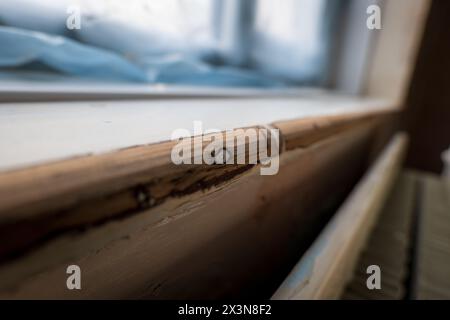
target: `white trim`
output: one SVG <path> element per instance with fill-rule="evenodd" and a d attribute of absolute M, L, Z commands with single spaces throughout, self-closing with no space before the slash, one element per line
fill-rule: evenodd
<path fill-rule="evenodd" d="M 383 30 L 369 30 L 366 25 L 367 16 L 366 11 L 368 6 L 373 4 L 378 5 L 383 8 L 384 0 L 353 0 L 348 3 L 347 11 L 344 16 L 345 22 L 342 26 L 342 36 L 337 48 L 337 54 L 339 58 L 335 66 L 332 66 L 334 73 L 332 84 L 335 89 L 346 94 L 359 95 L 363 93 L 365 86 L 368 69 L 372 56 L 372 52 L 375 46 L 378 35 Z"/>
<path fill-rule="evenodd" d="M 205 129 L 232 130 L 230 129 L 269 124 L 278 121 L 329 115 L 339 115 L 351 113 L 367 113 L 395 109 L 385 101 L 343 97 L 342 96 L 318 94 L 314 96 L 299 98 L 189 99 L 166 99 L 139 101 L 64 102 L 28 103 L 14 103 L 0 104 L 0 171 L 13 169 L 82 155 L 103 153 L 134 146 L 156 143 L 170 140 L 172 132 L 176 129 L 185 129 L 192 130 L 194 121 L 202 121 Z"/>

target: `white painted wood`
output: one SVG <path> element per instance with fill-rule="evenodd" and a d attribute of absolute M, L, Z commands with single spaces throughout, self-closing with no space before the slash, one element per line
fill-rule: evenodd
<path fill-rule="evenodd" d="M 385 0 L 384 3 L 382 17 L 382 30 L 380 30 L 377 43 L 373 50 L 373 57 L 368 71 L 365 94 L 369 96 L 390 99 L 394 103 L 401 104 L 405 102 L 419 49 L 421 43 L 427 20 L 429 9 L 431 4 L 431 0 Z"/>
<path fill-rule="evenodd" d="M 59 160 L 81 155 L 102 153 L 124 148 L 170 140 L 174 129 L 183 128 L 193 131 L 193 121 L 202 121 L 204 129 L 214 129 L 225 130 L 248 126 L 269 124 L 275 121 L 310 117 L 315 116 L 377 111 L 396 108 L 382 100 L 351 98 L 333 95 L 313 94 L 302 98 L 230 99 L 195 99 L 130 101 L 80 102 L 14 103 L 0 104 L 0 171 L 8 170 L 55 160 Z"/>
<path fill-rule="evenodd" d="M 8 72 L 3 70 L 0 74 L 0 102 L 50 101 L 56 97 L 70 101 L 74 99 L 79 100 L 89 100 L 95 98 L 106 100 L 112 100 L 118 98 L 136 99 L 136 97 L 148 99 L 163 97 L 225 97 L 286 96 L 301 96 L 323 91 L 325 89 L 305 87 L 298 88 L 294 87 L 288 88 L 256 88 L 234 87 L 214 87 L 162 84 L 148 84 L 124 82 L 102 81 L 67 75 L 56 74 L 47 72 L 25 71 Z"/>

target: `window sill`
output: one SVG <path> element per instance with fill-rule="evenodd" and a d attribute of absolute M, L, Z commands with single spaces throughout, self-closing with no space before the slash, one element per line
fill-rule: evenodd
<path fill-rule="evenodd" d="M 342 178 L 352 180 L 355 173 L 351 164 L 365 158 L 361 144 L 368 140 L 375 124 L 383 117 L 395 113 L 400 109 L 378 100 L 339 97 L 332 95 L 311 96 L 299 98 L 275 98 L 160 100 L 137 101 L 0 104 L 0 147 L 5 151 L 0 163 L 2 171 L 0 175 L 0 229 L 5 245 L 1 247 L 0 260 L 7 261 L 19 252 L 24 258 L 16 261 L 23 266 L 47 250 L 58 248 L 60 239 L 68 247 L 53 259 L 40 259 L 33 270 L 27 268 L 16 274 L 15 259 L 5 267 L 16 275 L 2 280 L 14 281 L 22 276 L 58 263 L 82 255 L 143 225 L 142 214 L 161 226 L 172 220 L 179 210 L 185 213 L 186 209 L 181 208 L 166 210 L 165 206 L 179 206 L 180 202 L 193 208 L 204 202 L 211 203 L 216 190 L 229 187 L 235 182 L 244 185 L 248 179 L 255 181 L 255 169 L 244 165 L 226 166 L 188 165 L 176 166 L 171 162 L 170 153 L 175 142 L 170 141 L 171 132 L 178 128 L 193 129 L 193 120 L 203 120 L 204 129 L 224 130 L 268 124 L 280 130 L 281 157 L 301 169 L 280 169 L 280 175 L 274 178 L 285 184 L 300 184 L 310 176 L 321 177 L 320 189 L 330 185 L 323 175 L 337 167 Z M 336 154 L 347 153 L 352 150 L 356 151 L 344 166 L 342 155 L 336 158 Z M 72 230 L 89 230 L 67 242 Z M 87 242 L 88 234 L 100 234 L 95 243 Z M 266 184 L 273 180 L 259 178 L 255 183 Z M 140 193 L 150 196 L 142 204 Z M 57 236 L 48 242 L 48 235 Z M 227 218 L 231 224 L 236 218 Z M 287 187 L 286 193 L 294 192 Z"/>
<path fill-rule="evenodd" d="M 16 103 L 0 103 L 0 146 L 2 153 L 0 164 L 1 172 L 77 157 L 107 153 L 126 148 L 155 144 L 170 140 L 172 132 L 177 129 L 186 129 L 193 132 L 193 121 L 202 121 L 203 130 L 214 129 L 223 131 L 238 128 L 272 124 L 280 125 L 293 134 L 298 130 L 301 134 L 310 129 L 308 124 L 316 118 L 327 117 L 334 117 L 335 121 L 348 120 L 373 114 L 380 114 L 398 111 L 398 107 L 382 100 L 346 97 L 314 91 L 303 91 L 292 97 L 281 97 L 274 95 L 256 98 L 215 98 L 165 99 L 115 101 Z"/>

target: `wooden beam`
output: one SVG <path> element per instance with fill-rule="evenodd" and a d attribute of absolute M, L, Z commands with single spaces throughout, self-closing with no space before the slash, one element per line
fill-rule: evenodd
<path fill-rule="evenodd" d="M 144 185 L 154 185 L 157 181 L 159 185 L 148 190 L 154 199 L 148 204 L 152 206 L 158 204 L 173 193 L 188 193 L 197 182 L 207 180 L 217 184 L 220 180 L 220 176 L 226 177 L 241 173 L 245 169 L 241 166 L 224 166 L 191 165 L 175 166 L 171 160 L 171 151 L 177 142 L 170 141 L 162 143 L 125 149 L 114 152 L 70 159 L 28 168 L 0 173 L 0 196 L 3 200 L 0 204 L 0 224 L 14 224 L 24 219 L 35 218 L 51 213 L 64 211 L 80 203 L 129 191 L 131 198 L 134 188 Z M 363 124 L 374 122 L 378 116 L 393 113 L 387 109 L 379 112 L 367 113 L 354 113 L 338 116 L 317 117 L 274 123 L 271 127 L 280 129 L 280 145 L 288 151 L 298 148 L 304 148 L 314 143 L 327 138 L 341 131 Z M 190 175 L 188 184 L 186 180 L 186 175 Z M 161 187 L 166 180 L 167 187 Z M 202 188 L 208 188 L 207 182 Z M 180 189 L 182 183 L 187 184 Z M 247 144 L 245 150 L 249 150 Z"/>
<path fill-rule="evenodd" d="M 1 269 L 0 286 L 15 283 L 19 280 L 65 261 L 81 257 L 104 246 L 111 241 L 126 237 L 144 225 L 171 222 L 173 217 L 186 214 L 180 207 L 187 205 L 195 207 L 220 190 L 259 174 L 259 165 L 190 165 L 176 166 L 171 161 L 170 152 L 175 143 L 170 141 L 95 155 L 85 156 L 7 172 L 0 173 L 0 197 L 5 200 L 0 203 L 0 251 Z M 339 116 L 313 117 L 308 119 L 277 122 L 269 126 L 280 130 L 281 158 L 290 158 L 292 153 L 300 152 L 298 159 L 306 158 L 304 166 L 309 165 L 308 174 L 316 173 L 318 177 L 332 167 L 333 155 L 321 148 L 322 159 L 315 155 L 317 163 L 324 161 L 329 164 L 320 170 L 315 163 L 309 162 L 306 151 L 311 150 L 331 139 L 337 143 L 336 137 L 344 136 L 346 157 L 352 148 L 357 148 L 358 157 L 348 162 L 361 167 L 366 154 L 360 150 L 370 144 L 370 133 L 380 118 L 396 112 L 390 108 L 357 112 Z M 350 166 L 347 171 L 342 169 L 343 160 L 339 160 L 341 179 L 348 179 L 347 184 L 354 180 L 359 171 Z M 294 170 L 289 174 L 282 173 L 283 181 L 298 181 Z M 314 179 L 309 182 L 312 188 L 325 188 L 330 183 L 320 183 Z M 124 221 L 133 221 L 130 227 L 125 227 Z M 340 147 L 333 145 L 333 149 L 339 154 Z M 291 194 L 291 189 L 285 189 L 286 194 Z M 236 220 L 230 219 L 226 225 Z"/>
<path fill-rule="evenodd" d="M 186 298 L 208 298 L 232 296 L 270 297 L 292 264 L 315 237 L 318 231 L 365 170 L 374 130 L 372 125 L 366 124 L 330 136 L 306 147 L 281 153 L 279 174 L 272 176 L 260 176 L 257 166 L 223 184 L 178 197 L 171 197 L 157 206 L 110 218 L 101 223 L 67 230 L 34 243 L 35 247 L 14 258 L 0 264 L 0 297 L 5 298 Z M 68 291 L 65 286 L 67 264 L 78 264 L 82 271 L 82 291 Z M 62 212 L 65 221 L 67 212 Z M 92 212 L 98 207 L 94 203 Z"/>

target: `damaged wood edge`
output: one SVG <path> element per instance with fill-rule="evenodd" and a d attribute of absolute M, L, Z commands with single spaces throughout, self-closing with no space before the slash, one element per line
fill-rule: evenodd
<path fill-rule="evenodd" d="M 234 188 L 243 180 L 236 177 L 228 181 L 228 183 L 213 187 L 206 192 L 202 191 L 180 198 L 170 198 L 157 208 L 150 208 L 116 219 L 110 219 L 104 223 L 97 225 L 92 228 L 76 229 L 67 231 L 38 243 L 29 250 L 14 258 L 0 263 L 0 297 L 7 292 L 13 292 L 26 280 L 61 263 L 65 263 L 97 254 L 100 250 L 107 250 L 109 246 L 114 246 L 115 242 L 128 241 L 133 234 L 150 230 L 157 230 L 179 219 L 188 217 L 207 202 L 215 201 L 224 192 Z M 239 177 L 250 176 L 257 170 L 253 168 L 244 173 Z"/>
<path fill-rule="evenodd" d="M 205 172 L 212 173 L 216 170 L 221 171 L 223 166 L 217 165 L 201 165 L 191 164 L 175 165 L 171 159 L 171 151 L 177 145 L 179 141 L 168 141 L 156 144 L 126 148 L 109 153 L 80 157 L 8 172 L 0 174 L 0 196 L 3 200 L 0 204 L 0 224 L 11 223 L 45 214 L 70 208 L 86 201 L 122 192 L 131 188 L 149 184 L 158 184 L 160 180 L 170 178 L 175 190 L 185 175 Z M 240 141 L 247 158 L 249 156 L 248 143 Z M 203 149 L 208 144 L 203 141 Z M 170 194 L 170 189 L 164 191 Z M 193 141 L 199 137 L 193 137 Z M 235 150 L 240 146 L 236 145 Z M 239 156 L 236 151 L 235 156 Z"/>
<path fill-rule="evenodd" d="M 68 263 L 80 258 L 95 255 L 98 250 L 106 249 L 117 241 L 124 241 L 132 234 L 139 230 L 151 230 L 188 216 L 206 203 L 213 203 L 231 189 L 244 187 L 250 179 L 256 178 L 259 174 L 258 166 L 255 166 L 216 187 L 212 187 L 207 191 L 200 190 L 190 195 L 184 195 L 180 197 L 169 197 L 158 207 L 141 210 L 132 214 L 116 219 L 112 218 L 93 228 L 78 229 L 64 232 L 50 241 L 46 241 L 18 258 L 6 261 L 0 265 L 0 289 L 2 293 L 13 292 L 28 278 L 52 267 L 59 263 Z M 300 157 L 308 158 L 311 153 L 333 149 L 342 143 L 341 138 L 353 136 L 368 136 L 373 130 L 373 126 L 367 125 L 353 128 L 349 130 L 320 141 L 307 148 L 285 153 L 282 157 L 282 163 L 298 161 Z M 174 235 L 166 234 L 169 239 Z"/>
<path fill-rule="evenodd" d="M 398 133 L 393 137 L 376 162 L 358 184 L 319 236 L 304 255 L 275 293 L 272 298 L 277 300 L 306 299 L 337 299 L 351 276 L 360 251 L 364 246 L 371 229 L 399 171 L 403 160 L 408 140 L 406 134 Z"/>
<path fill-rule="evenodd" d="M 170 198 L 184 196 L 226 183 L 231 179 L 238 177 L 253 167 L 253 165 L 187 165 L 177 166 L 172 163 L 170 156 L 172 148 L 177 142 L 172 141 L 158 144 L 125 149 L 111 153 L 77 158 L 6 173 L 0 175 L 0 198 L 5 199 L 0 204 L 0 238 L 2 242 L 0 249 L 0 262 L 19 256 L 44 241 L 48 241 L 62 233 L 96 226 L 114 219 L 122 219 L 137 213 L 160 205 Z M 280 130 L 280 140 L 281 152 L 307 146 L 347 129 L 372 121 L 375 115 L 356 114 L 347 116 L 324 117 L 276 123 L 271 126 Z M 244 139 L 246 156 L 251 156 L 248 142 Z"/>
<path fill-rule="evenodd" d="M 219 166 L 221 168 L 191 169 L 182 176 L 178 175 L 169 176 L 144 184 L 140 184 L 129 189 L 104 196 L 87 200 L 64 210 L 36 216 L 31 219 L 26 219 L 9 224 L 7 223 L 0 226 L 0 241 L 4 241 L 0 247 L 0 263 L 17 258 L 55 238 L 65 233 L 74 232 L 82 232 L 88 229 L 93 228 L 112 221 L 125 219 L 144 211 L 158 207 L 168 199 L 185 197 L 198 192 L 207 193 L 210 189 L 219 187 L 236 179 L 252 169 L 255 165 L 235 165 L 233 166 Z M 16 237 L 18 233 L 22 237 Z M 173 185 L 176 179 L 177 184 Z"/>

